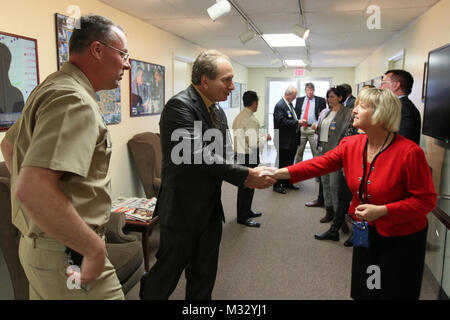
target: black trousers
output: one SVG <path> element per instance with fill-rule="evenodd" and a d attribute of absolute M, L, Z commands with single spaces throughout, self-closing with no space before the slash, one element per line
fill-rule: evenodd
<path fill-rule="evenodd" d="M 385 237 L 379 234 L 375 227 L 369 226 L 369 248 L 353 247 L 351 294 L 352 299 L 389 300 L 400 299 L 415 300 L 419 299 L 423 275 L 426 247 L 427 227 L 422 230 L 410 235 L 395 237 Z M 375 272 L 367 269 L 371 266 L 378 266 L 380 273 L 380 288 L 370 288 L 369 284 L 374 280 Z"/>
<path fill-rule="evenodd" d="M 334 216 L 332 226 L 333 230 L 338 231 L 341 227 L 344 222 L 346 214 L 347 214 L 349 209 L 350 203 L 352 199 L 352 194 L 348 187 L 347 183 L 343 174 L 341 170 L 339 173 L 338 190 L 338 204 L 337 211 Z"/>
<path fill-rule="evenodd" d="M 294 164 L 294 163 L 297 147 L 294 149 L 285 149 L 279 148 L 278 151 L 279 168 L 283 168 Z M 274 185 L 282 185 L 285 187 L 289 185 L 290 184 L 290 180 L 278 180 L 278 182 Z"/>
<path fill-rule="evenodd" d="M 175 289 L 177 285 L 182 272 L 185 270 L 186 282 L 186 300 L 210 300 L 214 286 L 216 277 L 220 244 L 222 233 L 222 221 L 220 215 L 214 213 L 209 222 L 205 227 L 200 230 L 194 229 L 160 227 L 160 245 L 156 255 L 157 261 L 148 273 L 143 296 L 147 300 L 167 300 Z"/>
<path fill-rule="evenodd" d="M 254 189 L 248 188 L 242 186 L 238 188 L 237 199 L 237 221 L 244 221 L 251 217 L 250 216 L 252 202 L 254 195 Z M 254 168 L 258 166 L 260 162 L 259 155 L 259 151 L 254 152 L 256 153 L 250 154 L 236 154 L 237 159 L 239 164 L 243 165 L 250 168 Z"/>

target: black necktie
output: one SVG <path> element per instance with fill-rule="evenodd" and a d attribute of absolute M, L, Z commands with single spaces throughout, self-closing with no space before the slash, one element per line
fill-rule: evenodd
<path fill-rule="evenodd" d="M 214 104 L 212 104 L 209 109 L 209 113 L 210 113 L 211 120 L 213 124 L 216 128 L 220 128 L 219 111 L 216 105 Z"/>

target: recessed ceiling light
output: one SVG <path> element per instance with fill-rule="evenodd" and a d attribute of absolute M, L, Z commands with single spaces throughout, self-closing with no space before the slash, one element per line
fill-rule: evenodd
<path fill-rule="evenodd" d="M 303 60 L 299 59 L 301 60 L 285 60 L 286 65 L 290 67 L 302 67 L 306 66 L 306 64 Z"/>
<path fill-rule="evenodd" d="M 294 34 L 290 33 L 291 34 L 264 34 L 263 37 L 271 47 L 300 47 L 305 46 L 305 40 L 301 39 L 301 38 Z"/>

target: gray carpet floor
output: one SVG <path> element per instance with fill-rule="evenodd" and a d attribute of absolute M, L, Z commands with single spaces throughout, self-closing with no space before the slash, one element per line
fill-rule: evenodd
<path fill-rule="evenodd" d="M 348 235 L 341 234 L 340 242 L 314 240 L 314 233 L 328 230 L 329 224 L 319 223 L 320 218 L 324 215 L 324 208 L 307 208 L 303 204 L 317 196 L 318 184 L 313 179 L 297 184 L 301 190 L 289 190 L 287 195 L 278 194 L 269 189 L 255 191 L 253 210 L 263 212 L 263 217 L 254 219 L 262 223 L 261 228 L 251 228 L 237 224 L 235 204 L 237 188 L 224 182 L 222 199 L 226 215 L 220 251 L 219 264 L 213 299 L 218 300 L 311 300 L 326 300 L 330 299 L 345 300 L 350 299 L 350 278 L 352 249 L 342 246 Z M 437 298 L 438 288 L 432 275 L 426 268 L 423 281 L 421 299 L 432 300 Z M 183 274 L 170 299 L 184 300 L 185 279 Z M 155 261 L 154 255 L 158 245 L 159 233 L 156 229 L 151 238 L 151 266 Z M 127 295 L 126 299 L 133 300 L 138 299 L 139 283 Z"/>
<path fill-rule="evenodd" d="M 237 188 L 227 183 L 223 184 L 222 200 L 225 212 L 226 222 L 223 227 L 223 232 L 216 283 L 212 298 L 216 300 L 343 300 L 350 299 L 350 280 L 352 248 L 344 247 L 343 242 L 347 239 L 347 235 L 341 233 L 340 242 L 314 240 L 314 233 L 326 231 L 330 225 L 318 222 L 324 215 L 324 208 L 306 208 L 304 203 L 317 198 L 318 184 L 314 178 L 297 184 L 301 190 L 289 190 L 286 195 L 279 194 L 270 189 L 256 191 L 252 209 L 263 213 L 262 217 L 256 218 L 261 224 L 261 228 L 250 228 L 236 223 L 236 204 Z M 437 299 L 438 288 L 432 274 L 426 268 L 423 282 L 421 299 Z M 183 274 L 170 299 L 180 300 L 184 299 L 185 279 Z M 155 261 L 155 254 L 158 244 L 159 233 L 156 229 L 151 238 L 151 266 Z M 130 300 L 138 299 L 139 283 L 125 297 Z"/>

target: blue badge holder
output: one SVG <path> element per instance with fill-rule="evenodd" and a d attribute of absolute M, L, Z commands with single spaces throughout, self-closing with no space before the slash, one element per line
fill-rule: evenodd
<path fill-rule="evenodd" d="M 369 246 L 369 233 L 368 224 L 365 220 L 361 222 L 353 222 L 353 246 L 358 247 L 364 247 L 368 248 Z"/>

